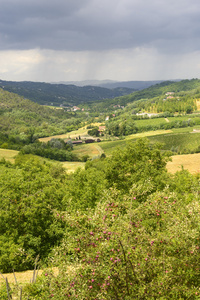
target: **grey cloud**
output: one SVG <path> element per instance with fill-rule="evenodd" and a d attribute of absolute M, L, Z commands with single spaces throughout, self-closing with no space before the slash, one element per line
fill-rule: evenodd
<path fill-rule="evenodd" d="M 161 51 L 168 52 L 181 52 L 200 49 L 199 33 L 200 27 L 200 18 L 199 20 L 200 6 L 199 1 L 195 0 L 128 0 L 59 0 L 55 1 L 45 0 L 0 0 L 0 50 L 17 49 L 31 49 L 35 48 L 72 51 L 97 50 L 124 49 L 138 47 L 154 47 Z"/>

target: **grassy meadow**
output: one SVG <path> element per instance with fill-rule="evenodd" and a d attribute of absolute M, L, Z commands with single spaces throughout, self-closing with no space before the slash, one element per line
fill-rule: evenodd
<path fill-rule="evenodd" d="M 4 158 L 5 159 L 11 162 L 12 163 L 14 163 L 15 157 L 18 153 L 18 151 L 6 149 L 0 149 L 0 160 Z"/>

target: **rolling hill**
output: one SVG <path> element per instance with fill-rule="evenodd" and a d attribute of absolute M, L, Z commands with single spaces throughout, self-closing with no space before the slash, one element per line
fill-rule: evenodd
<path fill-rule="evenodd" d="M 106 98 L 112 98 L 125 95 L 132 93 L 136 89 L 132 88 L 122 87 L 111 89 L 95 86 L 86 86 L 80 87 L 73 85 L 57 84 L 53 84 L 41 82 L 32 82 L 26 81 L 20 82 L 6 81 L 0 80 L 0 87 L 7 91 L 12 92 L 29 99 L 35 102 L 43 105 L 66 106 L 72 106 L 93 101 L 101 101 Z"/>

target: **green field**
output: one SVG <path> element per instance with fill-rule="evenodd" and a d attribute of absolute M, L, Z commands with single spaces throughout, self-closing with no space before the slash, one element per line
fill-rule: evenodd
<path fill-rule="evenodd" d="M 150 131 L 142 133 L 133 134 L 125 137 L 125 138 L 121 140 L 111 141 L 102 141 L 100 145 L 107 156 L 111 155 L 113 151 L 117 148 L 121 148 L 121 149 L 125 147 L 128 141 L 129 142 L 134 141 L 138 138 L 142 138 L 147 137 L 161 135 L 165 134 L 166 135 L 172 133 L 172 130 L 159 130 L 155 131 Z"/>
<path fill-rule="evenodd" d="M 137 120 L 134 121 L 137 127 L 150 126 L 156 126 L 167 122 L 165 118 L 152 118 L 147 119 Z"/>
<path fill-rule="evenodd" d="M 177 148 L 177 151 L 180 152 L 185 153 L 189 151 L 195 152 L 200 145 L 200 133 L 198 132 L 195 133 L 191 132 L 180 132 L 171 134 L 164 135 L 166 134 L 162 135 L 149 137 L 150 142 L 154 142 L 152 143 L 158 142 L 163 144 L 163 149 L 166 150 L 172 150 L 172 148 Z"/>

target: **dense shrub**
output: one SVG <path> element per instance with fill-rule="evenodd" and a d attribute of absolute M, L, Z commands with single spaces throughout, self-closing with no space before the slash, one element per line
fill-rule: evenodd
<path fill-rule="evenodd" d="M 55 277 L 48 273 L 34 286 L 37 291 L 31 299 L 41 299 L 41 294 L 45 300 L 49 297 L 59 299 L 95 299 L 198 299 L 200 282 L 200 253 L 199 249 L 200 219 L 200 203 L 195 199 L 187 204 L 180 200 L 176 195 L 167 190 L 161 193 L 153 193 L 144 204 L 137 203 L 137 196 L 143 192 L 143 188 L 138 189 L 134 186 L 131 194 L 123 199 L 119 199 L 117 191 L 111 191 L 105 195 L 105 199 L 97 207 L 95 211 L 87 214 L 78 213 L 74 215 L 68 214 L 64 216 L 66 224 L 69 228 L 61 246 L 55 250 L 53 264 L 59 266 L 59 275 Z M 73 263 L 74 268 L 71 272 L 67 271 Z M 42 284 L 43 288 L 39 289 Z"/>
<path fill-rule="evenodd" d="M 57 139 L 53 139 L 47 143 L 35 142 L 35 143 L 24 146 L 22 150 L 21 151 L 22 154 L 32 154 L 58 161 L 76 161 L 78 160 L 77 156 L 72 153 L 71 150 L 70 145 L 66 144 L 65 143 L 64 141 Z"/>
<path fill-rule="evenodd" d="M 0 271 L 5 272 L 12 271 L 13 268 L 18 271 L 32 268 L 34 263 L 35 258 L 39 253 L 41 260 L 45 259 L 53 246 L 59 242 L 64 232 L 64 225 L 62 221 L 58 222 L 55 219 L 56 210 L 62 211 L 61 201 L 64 195 L 62 180 L 64 175 L 62 168 L 56 174 L 55 169 L 57 167 L 42 163 L 36 158 L 25 158 L 18 156 L 15 166 L 3 164 L 0 167 L 0 192 L 1 196 L 0 207 Z"/>

